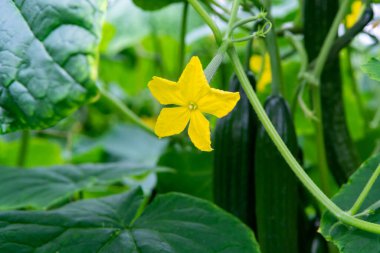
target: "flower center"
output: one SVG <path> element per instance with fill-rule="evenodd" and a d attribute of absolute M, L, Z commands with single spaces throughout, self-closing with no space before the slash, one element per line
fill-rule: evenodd
<path fill-rule="evenodd" d="M 196 110 L 197 108 L 197 104 L 193 102 L 190 102 L 188 106 L 189 110 Z"/>

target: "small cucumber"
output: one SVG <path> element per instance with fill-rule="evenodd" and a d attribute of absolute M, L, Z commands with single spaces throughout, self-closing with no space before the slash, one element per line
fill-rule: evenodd
<path fill-rule="evenodd" d="M 256 130 L 256 116 L 236 76 L 233 76 L 230 82 L 230 91 L 239 91 L 241 96 L 240 100 L 232 112 L 227 116 L 218 121 L 214 133 L 214 147 L 215 151 L 214 158 L 214 197 L 215 203 L 239 218 L 253 229 L 255 228 L 254 181 L 254 150 Z M 252 72 L 247 72 L 251 84 L 255 89 L 256 83 Z"/>
<path fill-rule="evenodd" d="M 257 134 L 255 150 L 255 173 L 256 207 L 257 235 L 263 253 L 298 253 L 298 182 L 295 176 L 275 146 L 262 125 L 259 125 Z M 286 101 L 280 96 L 275 95 L 270 97 L 266 100 L 265 107 L 265 111 L 279 134 L 293 155 L 297 156 L 299 150 L 294 126 L 289 108 Z"/>
<path fill-rule="evenodd" d="M 340 70 L 339 57 L 330 57 L 324 69 L 321 79 L 321 87 L 320 85 L 323 134 L 327 161 L 330 169 L 337 183 L 342 184 L 346 182 L 349 177 L 358 167 L 360 161 L 356 150 L 350 135 L 346 122 L 342 89 L 342 83 Z M 304 29 L 305 47 L 310 60 L 316 59 L 339 7 L 339 1 L 333 0 L 306 0 L 304 8 Z M 339 51 L 334 53 L 338 55 Z"/>

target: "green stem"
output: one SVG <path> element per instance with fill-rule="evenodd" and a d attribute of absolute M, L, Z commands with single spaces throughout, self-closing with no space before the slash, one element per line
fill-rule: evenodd
<path fill-rule="evenodd" d="M 306 173 L 292 154 L 277 132 L 270 120 L 266 114 L 246 75 L 243 67 L 240 61 L 235 48 L 231 46 L 228 51 L 230 57 L 239 80 L 260 121 L 261 122 L 275 145 L 292 170 L 302 183 L 317 200 L 322 204 L 338 219 L 347 224 L 372 233 L 380 234 L 380 225 L 361 220 L 353 217 L 341 209 L 327 197 L 311 179 Z"/>
<path fill-rule="evenodd" d="M 359 210 L 370 191 L 376 181 L 376 180 L 380 174 L 380 163 L 363 189 L 356 201 L 352 207 L 349 212 L 351 215 L 355 215 Z"/>
<path fill-rule="evenodd" d="M 313 69 L 313 74 L 316 80 L 319 80 L 321 75 L 328 56 L 336 38 L 337 32 L 342 19 L 343 19 L 348 10 L 349 6 L 350 0 L 344 0 L 341 5 L 331 27 L 327 36 L 324 42 L 321 50 L 316 60 L 316 64 L 314 70 Z"/>
<path fill-rule="evenodd" d="M 200 4 L 197 0 L 188 0 L 188 1 L 192 6 L 195 10 L 201 17 L 210 28 L 211 29 L 218 44 L 221 44 L 222 42 L 222 35 L 219 29 L 215 23 L 205 10 Z"/>
<path fill-rule="evenodd" d="M 189 6 L 188 2 L 184 2 L 182 17 L 181 28 L 180 40 L 179 53 L 179 57 L 178 72 L 178 76 L 181 74 L 183 69 L 185 56 L 186 46 L 186 40 L 185 42 L 186 37 L 187 25 L 188 7 Z"/>
<path fill-rule="evenodd" d="M 308 62 L 308 56 L 306 51 L 300 39 L 293 34 L 289 31 L 286 31 L 284 32 L 285 38 L 289 39 L 295 49 L 299 55 L 301 62 L 301 68 L 299 72 L 301 74 L 305 73 L 307 68 Z"/>
<path fill-rule="evenodd" d="M 28 149 L 30 138 L 30 134 L 29 130 L 23 130 L 21 134 L 20 147 L 18 155 L 17 166 L 22 167 L 24 167 L 26 161 Z"/>
<path fill-rule="evenodd" d="M 225 34 L 225 38 L 223 39 L 227 40 L 231 38 L 232 34 L 232 32 L 235 26 L 235 22 L 237 18 L 237 14 L 239 9 L 240 2 L 239 0 L 235 0 L 233 3 L 232 9 L 231 12 L 230 19 L 227 26 L 227 30 Z"/>
<path fill-rule="evenodd" d="M 254 15 L 256 16 L 252 16 L 248 18 L 240 20 L 235 23 L 232 28 L 232 31 L 237 28 L 248 23 L 259 20 L 262 17 L 258 15 Z"/>
<path fill-rule="evenodd" d="M 154 134 L 154 132 L 152 128 L 151 128 L 147 125 L 131 110 L 119 99 L 104 89 L 100 88 L 99 89 L 101 94 L 109 103 L 114 105 L 126 118 L 147 132 L 151 134 Z"/>
<path fill-rule="evenodd" d="M 275 28 L 273 22 L 272 23 L 272 29 L 270 30 L 265 38 L 266 43 L 268 51 L 270 58 L 272 78 L 272 94 L 274 95 L 281 94 L 284 96 L 286 95 L 285 92 L 283 81 L 282 74 L 281 62 L 279 52 L 277 45 L 276 33 Z M 264 1 L 264 2 L 268 17 L 269 20 L 272 21 L 271 12 L 271 1 L 269 0 Z"/>
<path fill-rule="evenodd" d="M 230 44 L 228 40 L 222 43 L 217 52 L 217 53 L 207 66 L 204 71 L 207 81 L 210 83 L 212 79 L 222 62 L 226 51 L 229 45 Z"/>
<path fill-rule="evenodd" d="M 218 2 L 214 0 L 210 0 L 211 3 L 223 11 L 228 14 L 230 13 L 228 9 L 222 5 L 218 3 Z"/>
<path fill-rule="evenodd" d="M 317 120 L 312 122 L 314 122 L 314 126 L 316 130 L 316 144 L 319 174 L 321 182 L 321 187 L 324 192 L 327 196 L 331 196 L 331 193 L 329 183 L 329 169 L 327 163 L 326 153 L 324 139 L 322 120 L 321 99 L 321 94 L 319 86 L 312 86 L 312 96 L 314 112 L 315 116 Z"/>

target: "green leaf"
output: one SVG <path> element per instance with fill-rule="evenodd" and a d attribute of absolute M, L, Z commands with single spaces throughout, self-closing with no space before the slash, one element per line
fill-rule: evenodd
<path fill-rule="evenodd" d="M 380 81 L 380 60 L 373 58 L 371 58 L 367 63 L 362 66 L 362 70 L 372 79 L 378 81 Z"/>
<path fill-rule="evenodd" d="M 96 71 L 97 46 L 100 37 L 102 20 L 106 5 L 106 0 L 74 0 L 56 1 L 34 0 L 23 1 L 19 0 L 0 1 L 0 133 L 6 133 L 25 128 L 39 129 L 52 126 L 82 105 L 95 97 L 97 90 L 95 85 Z"/>
<path fill-rule="evenodd" d="M 134 4 L 143 9 L 152 11 L 153 10 L 157 10 L 167 6 L 173 3 L 182 2 L 185 0 L 158 0 L 160 1 L 154 0 L 133 0 Z"/>
<path fill-rule="evenodd" d="M 38 137 L 31 137 L 28 144 L 28 151 L 26 154 L 24 167 L 28 168 L 38 166 L 50 166 L 63 163 L 62 150 L 61 146 L 56 142 L 46 139 Z M 21 142 L 20 139 L 14 140 L 6 140 L 0 139 L 0 164 L 3 166 L 13 166 L 17 163 L 18 159 Z"/>
<path fill-rule="evenodd" d="M 167 146 L 168 140 L 164 139 L 161 140 L 136 126 L 129 124 L 116 124 L 111 130 L 101 137 L 96 139 L 82 139 L 74 148 L 74 153 L 84 153 L 95 148 L 102 147 L 109 156 L 111 161 L 124 161 L 133 162 L 133 163 L 150 167 L 155 166 L 160 156 Z"/>
<path fill-rule="evenodd" d="M 107 198 L 86 200 L 73 203 L 56 210 L 48 211 L 16 211 L 0 213 L 0 252 L 44 253 L 49 252 L 72 253 L 108 253 L 112 252 L 125 253 L 157 253 L 161 252 L 172 253 L 208 253 L 212 252 L 235 253 L 259 253 L 259 248 L 252 232 L 236 218 L 228 214 L 209 202 L 180 194 L 172 193 L 156 197 L 153 202 L 144 209 L 145 203 L 141 190 L 135 190 L 125 194 L 112 196 Z"/>
<path fill-rule="evenodd" d="M 341 253 L 378 253 L 380 246 L 380 235 L 370 233 L 350 226 L 344 225 L 340 222 L 329 212 L 325 212 L 321 222 L 321 232 L 324 237 L 335 244 L 339 248 Z M 342 187 L 338 193 L 334 196 L 333 201 L 344 210 L 349 210 L 356 200 L 372 174 L 380 162 L 380 153 L 368 160 L 350 177 L 349 182 Z M 367 215 L 365 215 L 358 217 L 364 220 L 380 224 L 380 209 L 378 204 L 380 192 L 380 180 L 378 178 L 358 213 L 368 209 L 374 210 Z"/>
<path fill-rule="evenodd" d="M 167 169 L 155 167 L 143 167 L 128 163 L 111 163 L 109 164 L 88 164 L 75 166 L 73 165 L 68 165 L 46 168 L 39 168 L 27 170 L 23 169 L 7 168 L 0 168 L 0 210 L 5 210 L 28 207 L 38 209 L 44 209 L 68 199 L 78 192 L 84 190 L 99 186 L 107 186 L 121 181 L 126 177 L 139 176 L 148 174 L 151 172 L 167 171 Z"/>

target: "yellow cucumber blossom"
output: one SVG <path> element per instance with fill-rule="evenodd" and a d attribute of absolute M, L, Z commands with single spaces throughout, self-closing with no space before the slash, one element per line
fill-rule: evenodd
<path fill-rule="evenodd" d="M 219 118 L 225 116 L 234 108 L 240 97 L 239 92 L 228 92 L 216 89 L 210 87 L 203 71 L 202 65 L 198 57 L 192 57 L 190 61 L 185 68 L 178 82 L 173 82 L 159 77 L 155 77 L 149 82 L 148 87 L 155 98 L 163 105 L 175 105 L 176 107 L 163 108 L 158 117 L 155 127 L 155 134 L 161 138 L 181 133 L 185 129 L 189 122 L 188 133 L 191 140 L 197 148 L 203 151 L 212 151 L 211 144 L 209 123 L 203 113 L 212 114 Z"/>
<path fill-rule="evenodd" d="M 265 90 L 268 85 L 272 82 L 272 78 L 270 60 L 269 55 L 267 52 L 263 58 L 261 55 L 255 55 L 251 56 L 250 61 L 250 69 L 256 74 L 261 74 L 258 80 L 257 87 L 257 91 L 262 92 Z"/>
<path fill-rule="evenodd" d="M 351 11 L 346 17 L 346 26 L 347 28 L 351 28 L 358 20 L 360 17 L 363 7 L 362 1 L 358 0 L 356 0 L 352 3 L 351 7 Z"/>

